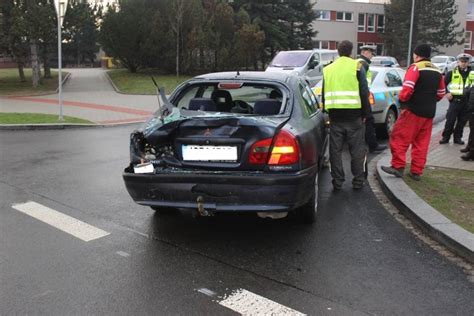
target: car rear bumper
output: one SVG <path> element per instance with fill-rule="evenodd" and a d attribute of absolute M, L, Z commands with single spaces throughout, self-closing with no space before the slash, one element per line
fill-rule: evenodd
<path fill-rule="evenodd" d="M 306 203 L 313 193 L 314 181 L 318 168 L 315 166 L 296 173 L 284 174 L 201 172 L 197 173 L 181 171 L 176 172 L 162 172 L 155 174 L 136 174 L 128 172 L 129 168 L 125 169 L 123 176 L 127 190 L 136 203 L 149 206 L 197 209 L 200 203 L 206 210 L 217 211 L 246 211 L 269 212 L 285 212 L 290 211 Z"/>

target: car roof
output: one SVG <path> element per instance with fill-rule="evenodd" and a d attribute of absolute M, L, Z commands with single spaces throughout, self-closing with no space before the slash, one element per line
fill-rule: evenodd
<path fill-rule="evenodd" d="M 457 58 L 455 56 L 447 55 L 437 55 L 432 57 L 450 57 Z"/>
<path fill-rule="evenodd" d="M 371 64 L 370 69 L 371 71 L 375 71 L 380 72 L 386 70 L 386 71 L 391 70 L 403 70 L 402 68 L 398 67 L 392 67 L 376 66 L 372 66 Z"/>
<path fill-rule="evenodd" d="M 192 79 L 221 80 L 265 80 L 283 82 L 287 82 L 289 78 L 296 78 L 296 76 L 290 73 L 278 72 L 249 71 L 233 71 L 231 72 L 220 72 L 203 74 L 195 77 Z"/>

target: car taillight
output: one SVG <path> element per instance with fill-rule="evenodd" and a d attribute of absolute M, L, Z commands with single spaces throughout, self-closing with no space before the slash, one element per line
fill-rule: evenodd
<path fill-rule="evenodd" d="M 370 92 L 369 95 L 369 101 L 370 105 L 374 105 L 375 103 L 375 101 L 374 96 L 372 92 Z"/>
<path fill-rule="evenodd" d="M 269 165 L 287 165 L 297 163 L 299 160 L 299 147 L 295 136 L 286 131 L 282 130 L 277 135 L 271 153 L 269 152 L 272 140 L 271 138 L 261 140 L 252 145 L 249 157 L 249 163 L 254 164 L 264 164 L 268 162 Z"/>
<path fill-rule="evenodd" d="M 272 138 L 268 138 L 259 141 L 253 144 L 250 151 L 249 159 L 249 163 L 254 164 L 265 164 L 267 161 L 272 140 Z"/>

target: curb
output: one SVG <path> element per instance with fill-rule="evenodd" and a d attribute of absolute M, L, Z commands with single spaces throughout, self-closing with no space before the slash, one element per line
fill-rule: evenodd
<path fill-rule="evenodd" d="M 384 192 L 390 200 L 398 209 L 401 213 L 413 221 L 426 233 L 432 238 L 442 244 L 453 252 L 474 264 L 474 234 L 470 233 L 451 221 L 428 204 L 423 200 L 406 184 L 404 180 L 387 174 L 380 169 L 382 165 L 390 166 L 390 154 L 386 154 L 377 162 L 376 171 L 376 175 Z"/>
<path fill-rule="evenodd" d="M 47 124 L 0 124 L 0 130 L 14 131 L 29 130 L 57 130 L 70 129 L 93 128 L 103 128 L 123 126 L 138 124 L 143 124 L 145 121 L 136 121 L 132 122 L 121 123 L 105 124 L 93 124 L 67 123 L 63 124 L 59 123 Z"/>

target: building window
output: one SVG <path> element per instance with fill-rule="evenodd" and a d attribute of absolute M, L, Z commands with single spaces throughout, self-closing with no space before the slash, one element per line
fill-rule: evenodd
<path fill-rule="evenodd" d="M 336 11 L 336 20 L 339 21 L 353 21 L 352 12 L 342 12 L 338 11 L 337 13 Z"/>
<path fill-rule="evenodd" d="M 464 45 L 464 49 L 470 50 L 471 48 L 471 44 L 472 32 L 470 31 L 466 31 L 465 34 Z"/>
<path fill-rule="evenodd" d="M 330 20 L 330 11 L 328 10 L 321 10 L 316 12 L 318 16 L 316 19 L 319 20 Z"/>
<path fill-rule="evenodd" d="M 318 41 L 314 41 L 314 48 L 319 49 L 329 49 L 330 47 L 330 42 L 328 41 L 322 41 L 316 40 Z"/>
<path fill-rule="evenodd" d="M 367 14 L 367 32 L 375 32 L 375 14 Z"/>
<path fill-rule="evenodd" d="M 384 31 L 384 23 L 385 25 L 384 15 L 378 15 L 377 22 L 377 32 L 379 33 L 383 33 Z"/>
<path fill-rule="evenodd" d="M 365 17 L 366 15 L 362 13 L 359 13 L 358 18 L 358 32 L 365 32 L 365 27 L 366 21 Z"/>

